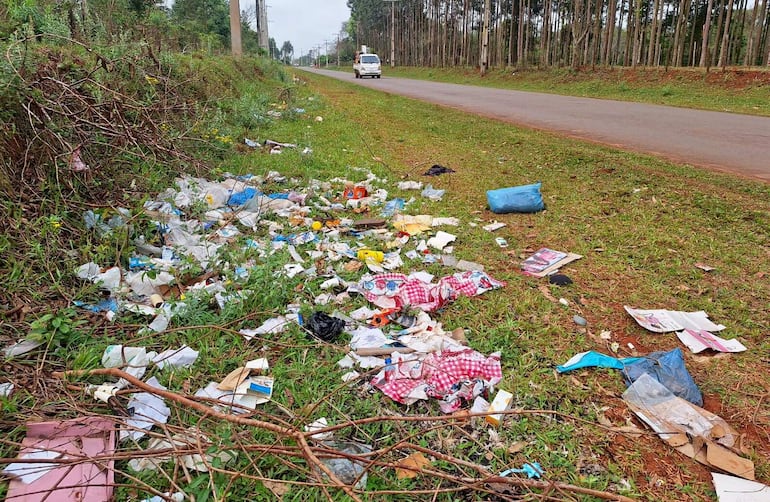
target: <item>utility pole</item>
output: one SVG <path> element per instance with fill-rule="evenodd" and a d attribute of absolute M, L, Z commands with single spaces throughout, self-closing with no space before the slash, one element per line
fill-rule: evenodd
<path fill-rule="evenodd" d="M 239 0 L 230 0 L 229 11 L 231 38 L 231 50 L 233 57 L 238 58 L 242 56 L 241 26 Z"/>
<path fill-rule="evenodd" d="M 328 68 L 329 59 L 328 46 L 328 40 L 324 40 L 324 46 L 326 59 L 325 60 L 325 67 Z"/>
<path fill-rule="evenodd" d="M 400 0 L 383 0 L 391 3 L 391 22 L 390 59 L 390 65 L 392 69 L 395 65 L 395 8 L 394 6 L 396 1 Z"/>
<path fill-rule="evenodd" d="M 269 51 L 269 45 L 268 24 L 265 0 L 256 0 L 256 9 L 257 11 L 256 16 L 258 39 L 259 47 L 265 51 Z"/>
<path fill-rule="evenodd" d="M 340 37 L 338 32 L 337 35 L 337 43 L 336 47 L 337 57 L 337 66 L 339 69 L 340 65 Z"/>
<path fill-rule="evenodd" d="M 480 59 L 480 70 L 481 76 L 484 76 L 488 69 L 489 45 L 489 28 L 490 20 L 491 0 L 485 0 L 485 7 L 483 21 L 482 41 Z"/>

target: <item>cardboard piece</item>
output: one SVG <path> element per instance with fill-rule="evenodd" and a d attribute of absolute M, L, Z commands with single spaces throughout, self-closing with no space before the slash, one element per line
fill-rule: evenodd
<path fill-rule="evenodd" d="M 521 265 L 521 269 L 525 274 L 537 277 L 544 277 L 558 270 L 563 266 L 571 262 L 582 258 L 582 255 L 568 252 L 562 252 L 553 250 L 546 248 L 542 248 L 524 260 Z"/>
<path fill-rule="evenodd" d="M 397 463 L 396 472 L 397 479 L 412 479 L 419 475 L 419 470 L 430 465 L 430 461 L 420 452 L 415 452 Z"/>
<path fill-rule="evenodd" d="M 754 479 L 754 464 L 749 460 L 741 457 L 735 452 L 739 445 L 739 434 L 720 417 L 685 400 L 678 397 L 652 377 L 645 373 L 636 380 L 623 394 L 623 399 L 632 411 L 668 444 L 689 457 L 709 467 L 720 470 L 748 479 Z"/>
<path fill-rule="evenodd" d="M 113 455 L 115 448 L 115 427 L 112 421 L 98 416 L 59 422 L 52 422 L 27 423 L 27 435 L 22 442 L 19 458 L 29 458 L 30 453 L 36 457 L 41 455 L 49 459 L 56 458 L 73 459 L 73 463 L 51 463 L 27 464 L 27 474 L 31 474 L 30 465 L 37 466 L 43 473 L 34 474 L 35 479 L 26 484 L 18 477 L 14 477 L 9 484 L 6 499 L 11 500 L 62 502 L 77 500 L 96 502 L 112 500 L 114 485 L 114 461 L 105 459 L 98 462 L 89 462 L 88 458 Z"/>

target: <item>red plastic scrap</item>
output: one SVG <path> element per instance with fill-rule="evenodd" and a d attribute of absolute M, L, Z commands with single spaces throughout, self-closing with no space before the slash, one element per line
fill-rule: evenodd
<path fill-rule="evenodd" d="M 88 417 L 58 422 L 40 422 L 27 424 L 27 435 L 22 442 L 19 458 L 35 452 L 50 451 L 62 454 L 59 458 L 73 461 L 58 464 L 36 480 L 27 484 L 16 478 L 11 479 L 6 498 L 10 502 L 31 502 L 35 501 L 60 502 L 79 501 L 98 502 L 111 500 L 114 488 L 114 459 L 108 458 L 115 452 L 115 425 L 113 421 L 100 417 Z M 96 457 L 102 457 L 101 459 L 88 461 Z"/>

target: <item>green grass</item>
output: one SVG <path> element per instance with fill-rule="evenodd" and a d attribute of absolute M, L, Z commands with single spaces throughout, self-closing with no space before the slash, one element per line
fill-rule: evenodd
<path fill-rule="evenodd" d="M 383 71 L 385 76 L 401 77 L 489 87 L 646 103 L 765 116 L 770 116 L 770 73 L 765 69 L 730 69 L 725 72 L 714 70 L 707 74 L 701 69 L 688 69 L 604 68 L 574 70 L 570 69 L 539 70 L 535 69 L 492 69 L 483 78 L 475 68 L 453 68 L 385 67 Z"/>
<path fill-rule="evenodd" d="M 81 318 L 88 321 L 63 334 L 48 317 L 43 328 L 56 342 L 46 356 L 36 353 L 4 366 L 3 375 L 21 383 L 44 377 L 1 402 L 4 457 L 13 457 L 24 432 L 17 424 L 33 418 L 69 417 L 88 412 L 111 414 L 111 409 L 48 377 L 53 370 L 99 368 L 101 353 L 108 344 L 140 345 L 158 351 L 185 343 L 200 351 L 200 359 L 188 370 L 150 370 L 169 390 L 186 394 L 221 378 L 250 359 L 268 357 L 276 384 L 273 402 L 260 406 L 254 418 L 300 426 L 324 415 L 333 424 L 387 414 L 397 419 L 341 429 L 338 439 L 357 439 L 380 449 L 405 441 L 485 466 L 493 473 L 531 461 L 540 462 L 550 480 L 619 493 L 646 500 L 659 500 L 676 489 L 682 500 L 708 500 L 712 491 L 705 468 L 679 455 L 655 437 L 630 438 L 607 432 L 596 425 L 599 408 L 608 407 L 615 426 L 632 416 L 619 397 L 625 387 L 618 371 L 588 370 L 557 376 L 553 368 L 581 350 L 610 351 L 597 335 L 608 329 L 626 356 L 631 339 L 640 353 L 677 347 L 675 336 L 649 334 L 633 323 L 621 306 L 707 311 L 714 321 L 728 325 L 727 337 L 739 336 L 750 352 L 702 362 L 687 354 L 688 367 L 706 396 L 722 405 L 718 413 L 749 437 L 759 480 L 770 481 L 770 417 L 761 405 L 769 383 L 766 372 L 757 372 L 768 352 L 767 281 L 767 251 L 770 228 L 770 189 L 767 185 L 523 129 L 300 72 L 298 82 L 288 75 L 256 84 L 236 76 L 235 92 L 210 103 L 195 125 L 198 136 L 210 135 L 199 152 L 212 168 L 201 174 L 214 179 L 223 172 L 264 174 L 275 169 L 295 181 L 272 188 L 306 187 L 311 179 L 364 178 L 358 167 L 387 179 L 390 196 L 417 197 L 408 213 L 460 217 L 455 255 L 484 264 L 493 277 L 507 281 L 506 288 L 473 298 L 462 298 L 435 316 L 447 328 L 465 327 L 471 347 L 484 353 L 501 350 L 504 374 L 500 387 L 514 393 L 516 408 L 557 412 L 509 416 L 498 430 L 498 445 L 482 423 L 409 422 L 399 417 L 441 416 L 435 401 L 403 407 L 357 383 L 343 385 L 336 362 L 346 352 L 345 341 L 324 345 L 308 338 L 298 327 L 248 343 L 236 332 L 282 312 L 287 303 L 301 302 L 305 316 L 318 308 L 312 304 L 323 279 L 280 278 L 273 275 L 288 258 L 285 253 L 264 257 L 246 250 L 229 253 L 232 265 L 251 258 L 255 264 L 241 289 L 257 292 L 219 311 L 206 294 L 185 297 L 187 308 L 160 337 L 138 334 L 147 319 L 122 315 L 114 325 L 67 308 L 45 305 L 43 296 L 27 320 L 8 323 L 15 339 L 25 334 L 32 320 L 50 312 L 69 326 Z M 150 488 L 173 491 L 171 480 L 198 500 L 262 500 L 274 495 L 262 480 L 277 479 L 293 483 L 284 500 L 325 500 L 321 489 L 300 484 L 314 480 L 304 461 L 275 451 L 294 448 L 294 441 L 257 427 L 231 424 L 172 403 L 171 434 L 195 425 L 211 440 L 211 451 L 237 450 L 237 458 L 214 473 L 199 474 L 164 465 L 163 472 L 132 473 L 125 460 L 117 461 L 118 500 L 142 499 Z M 17 282 L 45 283 L 51 270 L 66 298 L 95 299 L 97 291 L 71 278 L 72 265 L 93 259 L 105 263 L 123 261 L 133 249 L 121 233 L 101 240 L 85 232 L 78 211 L 61 215 L 77 256 L 65 263 L 49 262 L 23 280 L 23 261 L 10 270 Z M 564 268 L 576 284 L 562 289 L 516 272 L 523 255 L 544 246 L 581 253 L 584 258 Z M 453 487 L 432 475 L 398 481 L 392 468 L 371 468 L 365 500 L 432 500 L 418 491 Z M 542 180 L 547 211 L 532 215 L 493 215 L 486 209 L 485 190 Z M 134 209 L 172 183 L 169 176 L 154 175 L 150 165 L 138 164 L 144 191 L 124 201 Z M 275 156 L 234 146 L 245 138 L 291 142 L 314 149 L 310 156 L 291 149 Z M 395 188 L 395 182 L 408 176 L 447 190 L 443 201 L 434 203 Z M 490 496 L 473 490 L 465 494 L 438 493 L 437 500 L 482 500 Z M 450 166 L 458 172 L 431 179 L 419 175 L 434 163 Z M 431 468 L 452 474 L 474 472 L 434 458 Z M 279 119 L 265 117 L 269 109 L 306 109 Z M 494 218 L 509 225 L 493 235 L 480 228 Z M 395 462 L 413 450 L 386 451 L 380 461 Z M 41 239 L 28 259 L 35 264 L 47 254 Z M 540 288 L 569 301 L 569 307 L 550 301 Z M 424 268 L 438 277 L 453 271 L 433 265 Z M 710 275 L 694 267 L 697 261 L 717 267 Z M 588 319 L 587 330 L 572 323 L 576 313 Z M 148 218 L 137 218 L 135 231 L 147 231 Z M 366 303 L 359 297 L 340 309 L 347 311 Z M 498 234 L 510 242 L 506 250 L 494 245 Z M 401 490 L 397 495 L 370 494 L 379 490 Z M 343 187 L 335 185 L 330 193 L 318 192 L 333 198 Z M 231 278 L 231 267 L 221 263 L 221 273 Z M 342 492 L 331 490 L 333 500 L 345 500 Z M 134 445 L 121 445 L 121 452 L 137 451 Z M 598 474 L 585 467 L 594 463 L 602 467 Z M 251 238 L 267 238 L 262 227 Z M 424 267 L 407 261 L 406 270 Z M 273 452 L 257 450 L 273 444 Z M 0 248 L 11 245 L 7 235 Z M 211 137 L 230 137 L 233 143 Z"/>

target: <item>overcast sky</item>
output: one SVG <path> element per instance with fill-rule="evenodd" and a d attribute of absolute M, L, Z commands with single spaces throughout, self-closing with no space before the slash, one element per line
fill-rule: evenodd
<path fill-rule="evenodd" d="M 294 47 L 295 55 L 305 54 L 313 47 L 321 46 L 321 53 L 325 50 L 323 46 L 325 40 L 332 41 L 340 30 L 343 22 L 349 20 L 350 14 L 346 0 L 266 0 L 267 6 L 268 26 L 269 36 L 275 39 L 279 49 L 285 41 L 290 41 Z M 240 7 L 244 9 L 244 3 Z"/>

